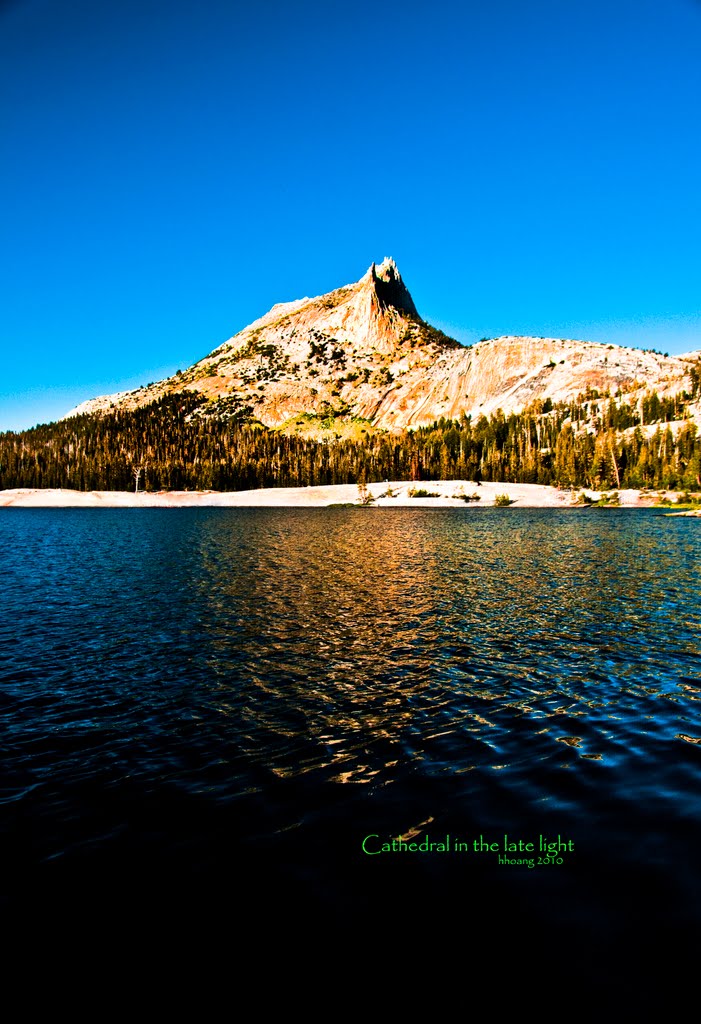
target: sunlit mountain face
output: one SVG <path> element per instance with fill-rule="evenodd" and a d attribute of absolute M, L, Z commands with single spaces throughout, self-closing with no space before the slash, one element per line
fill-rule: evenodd
<path fill-rule="evenodd" d="M 293 433 L 309 427 L 309 421 L 332 418 L 340 423 L 361 420 L 375 428 L 397 430 L 429 424 L 440 418 L 455 419 L 522 410 L 539 402 L 562 402 L 581 396 L 611 395 L 636 403 L 654 389 L 661 397 L 689 387 L 696 356 L 670 357 L 653 351 L 556 338 L 501 337 L 466 347 L 423 321 L 394 261 L 387 257 L 379 266 L 373 263 L 360 280 L 321 296 L 281 303 L 192 366 L 167 379 L 136 390 L 90 400 L 68 414 L 100 412 L 116 408 L 138 408 L 164 396 L 185 391 L 194 394 L 201 414 L 249 419 Z"/>

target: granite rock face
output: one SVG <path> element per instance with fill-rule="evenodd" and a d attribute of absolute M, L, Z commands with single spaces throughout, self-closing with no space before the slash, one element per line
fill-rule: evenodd
<path fill-rule="evenodd" d="M 499 337 L 466 348 L 422 320 L 393 259 L 387 258 L 379 265 L 372 264 L 360 280 L 321 296 L 281 303 L 185 371 L 145 388 L 90 400 L 67 415 L 137 407 L 170 393 L 188 390 L 201 397 L 201 413 L 250 416 L 270 427 L 281 427 L 300 415 L 362 417 L 380 429 L 398 429 L 430 423 L 437 419 L 522 410 L 535 400 L 566 400 L 591 391 L 624 393 L 630 402 L 653 388 L 662 396 L 689 387 L 689 370 L 699 353 L 673 358 L 650 351 L 557 338 Z"/>

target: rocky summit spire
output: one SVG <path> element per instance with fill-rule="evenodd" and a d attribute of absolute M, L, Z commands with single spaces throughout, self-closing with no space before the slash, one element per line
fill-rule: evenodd
<path fill-rule="evenodd" d="M 382 263 L 378 266 L 373 262 L 366 275 L 366 279 L 370 282 L 374 289 L 381 309 L 393 307 L 413 317 L 420 317 L 412 298 L 402 279 L 395 262 L 391 257 L 385 257 Z"/>

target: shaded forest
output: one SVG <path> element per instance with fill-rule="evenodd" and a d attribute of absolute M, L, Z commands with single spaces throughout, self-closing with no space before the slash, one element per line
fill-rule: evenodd
<path fill-rule="evenodd" d="M 642 487 L 694 490 L 701 487 L 701 442 L 696 425 L 684 417 L 690 394 L 661 399 L 654 393 L 633 405 L 591 392 L 570 403 L 538 402 L 522 413 L 448 421 L 397 434 L 369 432 L 362 443 L 345 440 L 312 440 L 289 436 L 241 418 L 207 417 L 197 408 L 200 399 L 187 391 L 168 396 L 140 409 L 76 417 L 24 431 L 0 433 L 0 488 L 72 488 L 80 490 L 133 490 L 138 470 L 140 490 L 229 490 L 350 483 L 361 481 L 458 479 L 531 483 L 598 489 Z"/>

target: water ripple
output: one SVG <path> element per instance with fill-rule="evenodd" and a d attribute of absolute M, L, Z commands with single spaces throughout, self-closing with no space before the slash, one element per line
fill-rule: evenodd
<path fill-rule="evenodd" d="M 141 794 L 175 792 L 235 809 L 239 841 L 307 829 L 340 813 L 382 817 L 398 824 L 440 817 L 480 825 L 567 819 L 581 829 L 597 828 L 602 845 L 613 844 L 625 820 L 652 859 L 665 860 L 659 822 L 695 821 L 701 797 L 701 621 L 697 593 L 701 556 L 691 520 L 661 520 L 650 512 L 582 517 L 552 510 L 523 510 L 517 515 L 401 510 L 159 510 L 3 510 L 0 523 L 3 586 L 0 622 L 0 705 L 5 773 L 0 802 L 34 816 L 37 826 L 36 856 L 49 859 L 129 834 L 126 803 L 84 819 L 86 786 L 107 794 L 137 785 Z"/>

